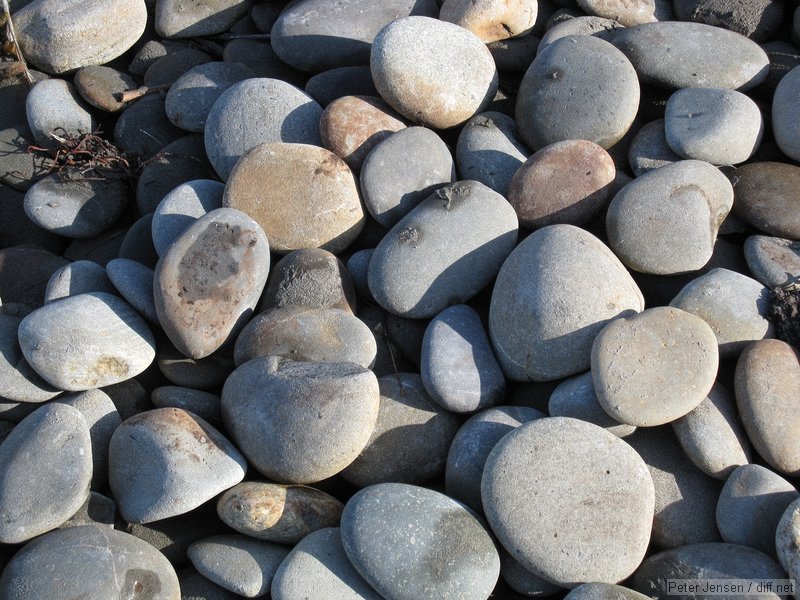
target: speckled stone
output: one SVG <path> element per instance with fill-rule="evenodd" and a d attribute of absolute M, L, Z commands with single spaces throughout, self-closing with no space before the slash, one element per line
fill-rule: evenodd
<path fill-rule="evenodd" d="M 589 368 L 592 343 L 596 335 L 610 319 L 641 311 L 644 307 L 644 298 L 630 275 L 608 247 L 586 231 L 570 225 L 553 225 L 536 231 L 517 246 L 505 262 L 498 275 L 492 295 L 489 318 L 489 332 L 497 358 L 507 377 L 515 381 L 550 381 L 583 372 Z M 528 277 L 531 272 L 537 272 L 537 278 Z"/>
<path fill-rule="evenodd" d="M 453 23 L 465 28 L 476 35 L 485 43 L 525 35 L 532 30 L 536 22 L 538 11 L 538 3 L 534 0 L 520 0 L 510 3 L 491 0 L 444 0 L 440 9 L 439 19 Z"/>
<path fill-rule="evenodd" d="M 235 486 L 223 494 L 217 502 L 217 513 L 226 524 L 240 533 L 256 538 L 268 541 L 293 545 L 308 535 L 317 530 L 338 525 L 344 505 L 332 496 L 315 488 L 305 486 L 255 482 L 244 482 Z"/>
<path fill-rule="evenodd" d="M 18 339 L 18 331 L 21 318 L 5 314 L 0 314 L 0 397 L 10 401 L 32 403 L 38 403 L 47 401 L 58 395 L 60 391 L 46 382 L 32 369 L 23 356 Z"/>
<path fill-rule="evenodd" d="M 800 572 L 800 555 L 797 550 L 800 545 L 800 499 L 796 499 L 786 508 L 777 525 L 775 535 L 775 546 L 778 560 L 790 578 L 797 579 Z"/>
<path fill-rule="evenodd" d="M 800 401 L 800 359 L 795 348 L 781 340 L 760 340 L 752 343 L 742 351 L 736 366 L 735 379 L 735 396 L 742 422 L 750 440 L 758 453 L 772 468 L 785 475 L 796 476 L 800 471 L 800 433 L 800 421 L 797 408 Z"/>
<path fill-rule="evenodd" d="M 152 218 L 151 233 L 154 247 L 159 256 L 164 254 L 172 243 L 199 218 L 211 211 L 222 207 L 222 198 L 224 190 L 224 184 L 214 180 L 205 179 L 185 182 L 179 185 L 167 194 L 161 201 L 156 208 Z"/>
<path fill-rule="evenodd" d="M 751 235 L 744 241 L 744 252 L 747 264 L 754 278 L 766 286 L 772 288 L 800 280 L 800 241 L 770 236 L 758 235 Z"/>
<path fill-rule="evenodd" d="M 309 483 L 320 481 L 341 471 L 355 459 L 366 445 L 377 420 L 380 396 L 377 379 L 371 371 L 349 363 L 314 363 L 286 361 L 273 357 L 254 359 L 237 368 L 228 378 L 222 392 L 222 409 L 224 423 L 234 440 L 256 470 L 274 481 L 292 483 Z"/>
<path fill-rule="evenodd" d="M 483 506 L 491 528 L 500 541 L 526 569 L 562 587 L 573 587 L 588 580 L 615 583 L 629 576 L 643 559 L 650 537 L 654 503 L 653 483 L 644 462 L 626 443 L 600 427 L 580 420 L 563 417 L 553 417 L 524 424 L 505 436 L 495 447 L 487 460 L 482 481 Z M 534 498 L 536 511 L 526 508 Z"/>
<path fill-rule="evenodd" d="M 578 0 L 578 6 L 588 14 L 614 20 L 624 26 L 628 27 L 656 21 L 655 12 L 657 3 L 653 0 Z"/>
<path fill-rule="evenodd" d="M 97 292 L 115 293 L 117 292 L 102 266 L 92 261 L 86 260 L 79 260 L 68 264 L 53 273 L 47 283 L 44 300 L 45 304 L 64 298 L 84 293 Z"/>
<path fill-rule="evenodd" d="M 162 408 L 143 412 L 124 421 L 113 433 L 109 450 L 109 483 L 123 518 L 130 523 L 147 523 L 189 512 L 242 480 L 247 466 L 245 459 L 236 448 L 217 430 L 198 416 L 180 409 Z"/>
<path fill-rule="evenodd" d="M 594 390 L 591 371 L 569 378 L 558 385 L 551 394 L 548 403 L 547 411 L 550 416 L 571 417 L 592 423 L 607 430 L 618 437 L 623 438 L 631 434 L 636 430 L 636 426 L 619 422 L 610 416 L 601 405 Z"/>
<path fill-rule="evenodd" d="M 772 124 L 775 140 L 782 152 L 794 160 L 800 160 L 800 143 L 797 142 L 800 135 L 800 127 L 794 117 L 800 107 L 800 68 L 794 67 L 789 73 L 784 76 L 778 84 L 773 95 L 772 110 Z"/>
<path fill-rule="evenodd" d="M 126 302 L 111 294 L 96 292 L 70 297 L 43 307 L 30 314 L 19 325 L 19 340 L 23 354 L 34 370 L 54 387 L 70 391 L 80 391 L 114 384 L 136 376 L 151 364 L 155 356 L 155 340 L 145 321 Z"/>
<path fill-rule="evenodd" d="M 88 66 L 80 69 L 74 74 L 73 82 L 78 92 L 84 100 L 94 107 L 107 112 L 117 112 L 124 109 L 125 105 L 114 96 L 125 91 L 136 89 L 138 85 L 135 79 L 126 73 L 107 66 Z"/>
<path fill-rule="evenodd" d="M 681 157 L 672 150 L 667 142 L 664 126 L 664 119 L 657 119 L 642 126 L 632 138 L 628 151 L 628 162 L 635 176 L 639 176 L 647 172 L 681 160 Z"/>
<path fill-rule="evenodd" d="M 154 299 L 159 322 L 177 349 L 190 358 L 199 359 L 210 355 L 228 341 L 234 339 L 255 307 L 266 283 L 270 260 L 268 239 L 258 223 L 240 211 L 229 208 L 221 208 L 206 214 L 189 227 L 171 246 L 158 263 L 154 277 Z"/>
<path fill-rule="evenodd" d="M 49 404 L 40 407 L 20 422 L 0 445 L 0 539 L 4 544 L 17 544 L 28 540 L 59 526 L 78 510 L 88 497 L 92 470 L 91 442 L 88 424 L 78 409 L 61 404 Z"/>
<path fill-rule="evenodd" d="M 475 34 L 455 24 L 424 16 L 412 16 L 393 21 L 376 34 L 370 58 L 370 66 L 374 82 L 382 98 L 398 112 L 414 122 L 434 128 L 444 129 L 462 124 L 477 113 L 485 109 L 494 97 L 498 86 L 498 74 L 492 57 L 485 45 Z"/>
<path fill-rule="evenodd" d="M 215 34 L 223 32 L 230 28 L 237 20 L 246 15 L 252 3 L 248 0 L 207 0 L 203 2 L 185 3 L 178 0 L 157 0 L 155 10 L 155 28 L 159 36 L 165 38 L 188 38 Z"/>
<path fill-rule="evenodd" d="M 800 240 L 800 167 L 791 164 L 772 162 L 755 162 L 740 167 L 731 176 L 735 197 L 734 214 L 747 223 L 768 234 L 791 239 Z"/>
<path fill-rule="evenodd" d="M 383 596 L 397 599 L 430 598 L 476 600 L 488 597 L 499 576 L 500 560 L 492 539 L 480 521 L 462 505 L 438 492 L 406 484 L 387 483 L 371 486 L 359 492 L 347 503 L 342 518 L 341 536 L 344 549 L 351 562 L 372 587 Z"/>
<path fill-rule="evenodd" d="M 733 0 L 679 0 L 673 4 L 677 20 L 700 22 L 737 32 L 750 38 L 757 42 L 763 42 L 772 38 L 780 27 L 783 21 L 786 11 L 783 3 L 773 0 L 759 0 L 748 2 L 737 2 Z"/>

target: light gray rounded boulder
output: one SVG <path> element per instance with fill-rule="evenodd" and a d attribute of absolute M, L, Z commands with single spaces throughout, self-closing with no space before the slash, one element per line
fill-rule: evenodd
<path fill-rule="evenodd" d="M 747 264 L 754 278 L 766 286 L 772 288 L 789 283 L 800 280 L 800 241 L 764 235 L 751 235 L 744 241 L 744 253 Z"/>
<path fill-rule="evenodd" d="M 371 257 L 368 274 L 369 288 L 376 301 L 387 311 L 405 318 L 430 318 L 450 305 L 467 302 L 493 279 L 516 242 L 518 227 L 516 213 L 504 197 L 475 181 L 462 181 L 441 188 L 426 199 L 394 226 L 378 245 Z"/>
<path fill-rule="evenodd" d="M 794 160 L 800 160 L 800 125 L 795 117 L 800 106 L 800 68 L 795 67 L 782 78 L 774 92 L 772 104 L 772 124 L 775 140 L 782 152 Z"/>
<path fill-rule="evenodd" d="M 605 429 L 618 437 L 623 438 L 631 434 L 636 430 L 636 426 L 620 422 L 611 417 L 602 407 L 595 392 L 591 371 L 568 378 L 559 384 L 550 395 L 547 408 L 549 416 L 570 417 L 589 422 Z"/>
<path fill-rule="evenodd" d="M 586 371 L 589 367 L 593 339 L 610 319 L 639 312 L 644 308 L 644 298 L 629 273 L 607 246 L 588 232 L 572 225 L 553 225 L 537 230 L 518 245 L 505 262 L 498 275 L 492 295 L 489 317 L 489 333 L 496 356 L 507 378 L 516 381 L 550 381 Z"/>
<path fill-rule="evenodd" d="M 211 211 L 222 207 L 222 200 L 224 189 L 224 184 L 218 181 L 205 179 L 191 181 L 178 185 L 161 200 L 153 214 L 151 227 L 153 244 L 159 256 L 163 255 L 174 241 L 199 218 Z"/>

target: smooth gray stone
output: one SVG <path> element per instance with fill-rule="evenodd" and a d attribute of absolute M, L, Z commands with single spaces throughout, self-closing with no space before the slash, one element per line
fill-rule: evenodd
<path fill-rule="evenodd" d="M 143 84 L 149 87 L 172 85 L 185 73 L 194 67 L 214 60 L 211 54 L 190 46 L 191 47 L 177 47 L 158 59 L 148 68 L 143 77 Z"/>
<path fill-rule="evenodd" d="M 366 0 L 347 0 L 334 4 L 321 0 L 302 0 L 283 10 L 271 30 L 271 43 L 275 51 L 284 62 L 301 71 L 319 72 L 338 67 L 369 64 L 372 42 L 379 30 L 392 21 L 410 15 L 425 15 L 436 18 L 439 10 L 434 0 L 387 0 L 377 3 Z"/>
<path fill-rule="evenodd" d="M 252 148 L 260 144 L 277 142 L 306 144 L 322 146 L 319 130 L 322 107 L 306 93 L 287 82 L 268 78 L 252 78 L 233 85 L 218 98 L 208 115 L 204 133 L 206 151 L 215 171 L 223 181 L 227 180 L 238 159 Z"/>
<path fill-rule="evenodd" d="M 237 594 L 247 597 L 258 597 L 268 595 L 275 572 L 290 550 L 282 545 L 251 538 L 243 535 L 230 534 L 215 536 L 194 542 L 188 549 L 187 553 L 194 567 L 203 575 L 215 583 Z"/>
<path fill-rule="evenodd" d="M 742 93 L 727 89 L 685 88 L 672 94 L 666 104 L 665 119 L 665 134 L 668 145 L 678 154 L 684 158 L 703 160 L 715 165 L 732 165 L 746 161 L 757 151 L 763 135 L 764 125 L 760 110 L 755 102 Z"/>
<path fill-rule="evenodd" d="M 640 176 L 647 172 L 681 160 L 681 157 L 672 150 L 667 142 L 664 126 L 664 119 L 657 119 L 642 126 L 636 133 L 631 141 L 628 152 L 628 162 L 635 176 Z"/>
<path fill-rule="evenodd" d="M 771 113 L 773 133 L 776 142 L 781 151 L 789 157 L 796 161 L 800 160 L 800 125 L 795 117 L 800 106 L 800 67 L 795 67 L 783 77 L 777 86 L 773 96 Z"/>
<path fill-rule="evenodd" d="M 716 509 L 716 518 L 718 527 L 724 541 L 753 548 L 771 556 L 776 556 L 776 531 L 780 520 L 789 505 L 800 497 L 799 493 L 790 482 L 761 465 L 753 464 L 746 464 L 735 469 L 727 479 L 720 494 Z"/>
<path fill-rule="evenodd" d="M 624 264 L 633 270 L 645 273 L 665 275 L 697 270 L 703 267 L 711 258 L 719 227 L 733 206 L 733 189 L 728 179 L 716 168 L 705 162 L 693 160 L 682 160 L 648 172 L 632 181 L 616 194 L 610 203 L 606 217 L 606 226 L 610 247 Z"/>
<path fill-rule="evenodd" d="M 448 451 L 445 475 L 445 488 L 448 495 L 465 504 L 480 514 L 483 510 L 481 495 L 481 479 L 486 461 L 494 446 L 507 434 L 524 423 L 546 417 L 541 411 L 525 406 L 499 406 L 484 410 L 474 415 L 462 425 L 453 439 Z"/>
<path fill-rule="evenodd" d="M 462 178 L 476 180 L 506 197 L 512 178 L 519 167 L 527 160 L 531 153 L 520 137 L 514 119 L 500 112 L 488 111 L 475 116 L 466 123 L 459 135 L 455 153 L 458 170 Z"/>
<path fill-rule="evenodd" d="M 186 513 L 241 481 L 247 468 L 247 463 L 236 447 L 217 430 L 198 416 L 184 410 L 173 408 L 163 408 L 143 412 L 124 421 L 113 433 L 109 451 L 109 483 L 123 518 L 130 523 L 146 523 Z"/>
<path fill-rule="evenodd" d="M 314 363 L 286 361 L 273 357 L 254 359 L 237 368 L 228 378 L 222 391 L 222 414 L 227 430 L 255 469 L 272 480 L 290 483 L 310 483 L 322 480 L 339 472 L 352 462 L 366 446 L 378 416 L 380 394 L 377 380 L 372 372 L 351 363 Z"/>
<path fill-rule="evenodd" d="M 116 289 L 111 282 L 102 266 L 92 261 L 86 260 L 80 260 L 68 264 L 54 272 L 48 281 L 47 288 L 45 292 L 45 304 L 64 298 L 84 293 L 97 292 L 116 293 Z"/>
<path fill-rule="evenodd" d="M 272 600 L 294 600 L 298 598 L 319 598 L 328 597 L 340 600 L 383 600 L 381 596 L 364 580 L 349 560 L 342 545 L 339 527 L 321 529 L 311 533 L 294 546 L 286 558 L 278 568 L 272 580 L 271 593 Z"/>
<path fill-rule="evenodd" d="M 585 583 L 573 589 L 565 596 L 565 600 L 645 600 L 651 597 L 635 591 L 629 588 L 618 585 L 596 582 Z"/>
<path fill-rule="evenodd" d="M 218 423 L 222 421 L 220 396 L 206 391 L 186 387 L 174 386 L 162 386 L 153 390 L 151 394 L 151 403 L 158 408 L 179 408 L 195 414 L 203 419 Z"/>
<path fill-rule="evenodd" d="M 121 424 L 122 420 L 113 401 L 104 391 L 97 389 L 93 389 L 82 392 L 62 395 L 54 403 L 70 406 L 78 410 L 84 418 L 89 429 L 91 444 L 92 466 L 92 476 L 91 485 L 92 489 L 105 489 L 108 479 L 108 451 L 111 438 L 117 427 Z"/>
<path fill-rule="evenodd" d="M 482 481 L 482 501 L 488 522 L 501 543 L 524 568 L 557 585 L 570 588 L 587 581 L 618 582 L 632 573 L 644 557 L 650 538 L 654 506 L 654 484 L 644 462 L 630 446 L 609 432 L 591 423 L 564 417 L 552 417 L 523 424 L 507 435 L 495 446 L 487 460 Z M 535 502 L 536 510 L 530 510 L 530 502 Z"/>
<path fill-rule="evenodd" d="M 421 484 L 441 474 L 445 467 L 448 449 L 461 424 L 457 416 L 443 409 L 428 397 L 419 375 L 408 373 L 383 376 L 378 381 L 380 396 L 377 420 L 366 444 L 358 456 L 341 473 L 343 478 L 353 484 L 362 487 L 384 482 L 398 482 L 412 484 Z M 413 430 L 413 438 L 407 434 Z"/>
<path fill-rule="evenodd" d="M 637 428 L 636 426 L 619 422 L 610 416 L 602 407 L 595 392 L 591 372 L 587 372 L 567 379 L 558 385 L 550 396 L 548 403 L 548 415 L 554 417 L 558 416 L 574 418 L 589 422 L 605 429 L 618 437 L 623 438 L 633 433 Z"/>
<path fill-rule="evenodd" d="M 374 363 L 377 350 L 375 339 L 368 327 L 351 313 L 334 308 L 316 308 L 290 305 L 280 308 L 270 309 L 252 319 L 238 335 L 234 351 L 234 359 L 237 367 L 253 358 L 271 355 L 302 362 L 350 362 L 369 369 Z"/>
<path fill-rule="evenodd" d="M 715 509 L 722 483 L 706 475 L 691 462 L 683 451 L 670 427 L 640 428 L 625 440 L 642 458 L 648 466 L 655 488 L 655 505 L 651 543 L 654 548 L 675 548 L 689 544 L 721 541 L 715 518 Z"/>
<path fill-rule="evenodd" d="M 8 186 L 24 192 L 39 179 L 49 173 L 50 161 L 46 158 L 28 150 L 30 146 L 36 145 L 27 125 L 20 124 L 0 131 L 0 181 Z"/>
<path fill-rule="evenodd" d="M 733 394 L 716 382 L 708 395 L 696 408 L 686 415 L 672 422 L 672 427 L 685 453 L 696 466 L 708 475 L 724 481 L 734 469 L 751 461 L 752 452 L 750 443 L 740 421 Z"/>
<path fill-rule="evenodd" d="M 400 600 L 428 597 L 470 600 L 486 599 L 497 582 L 500 569 L 499 555 L 485 526 L 464 506 L 444 495 L 428 489 L 399 483 L 385 483 L 364 488 L 349 500 L 342 515 L 341 536 L 344 549 L 351 562 L 372 587 L 383 596 Z"/>
<path fill-rule="evenodd" d="M 543 51 L 547 46 L 564 37 L 579 35 L 586 35 L 596 37 L 605 41 L 610 41 L 613 35 L 614 30 L 624 27 L 619 22 L 612 19 L 596 16 L 578 16 L 557 23 L 548 29 L 544 36 L 543 35 L 538 47 L 537 54 Z"/>
<path fill-rule="evenodd" d="M 87 525 L 54 531 L 31 542 L 18 552 L 0 576 L 0 596 L 17 600 L 40 600 L 44 598 L 133 598 L 137 596 L 154 600 L 180 600 L 179 582 L 173 567 L 167 559 L 149 544 L 128 534 L 105 527 Z"/>
<path fill-rule="evenodd" d="M 137 89 L 138 85 L 135 79 L 126 73 L 107 66 L 88 66 L 80 69 L 74 74 L 73 82 L 78 92 L 85 101 L 94 107 L 107 112 L 117 112 L 124 108 L 125 104 L 118 100 L 115 96 L 129 90 Z"/>
<path fill-rule="evenodd" d="M 422 345 L 421 362 L 421 375 L 424 386 L 431 398 L 447 410 L 459 413 L 466 413 L 484 409 L 499 403 L 505 398 L 506 384 L 503 373 L 494 355 L 487 335 L 477 312 L 467 305 L 456 305 L 448 308 L 437 315 L 426 328 Z"/>
<path fill-rule="evenodd" d="M 357 251 L 350 255 L 346 262 L 346 268 L 351 277 L 353 286 L 357 295 L 366 300 L 374 303 L 368 284 L 368 273 L 369 263 L 375 248 L 368 248 Z"/>
<path fill-rule="evenodd" d="M 764 81 L 769 71 L 769 59 L 766 54 L 756 43 L 737 33 L 705 24 L 673 21 L 644 24 L 615 30 L 611 40 L 630 60 L 642 82 L 664 88 L 675 89 L 694 87 L 735 89 L 741 91 L 752 89 Z"/>
<path fill-rule="evenodd" d="M 120 56 L 132 46 L 144 32 L 147 19 L 147 8 L 143 0 L 93 0 L 88 3 L 83 0 L 42 0 L 32 2 L 13 13 L 14 27 L 21 50 L 27 61 L 42 70 L 51 73 L 66 73 L 81 67 L 102 64 Z"/>
<path fill-rule="evenodd" d="M 30 314 L 19 325 L 19 340 L 23 354 L 34 370 L 54 387 L 70 391 L 80 391 L 114 384 L 136 376 L 151 364 L 155 356 L 155 340 L 145 321 L 126 302 L 108 293 L 96 292 L 69 297 L 43 307 Z"/>
<path fill-rule="evenodd" d="M 48 79 L 35 84 L 26 98 L 26 111 L 28 123 L 34 139 L 41 146 L 55 151 L 60 147 L 56 138 L 75 137 L 94 132 L 97 127 L 96 121 L 77 92 L 72 84 L 62 79 Z"/>
<path fill-rule="evenodd" d="M 513 591 L 522 596 L 527 598 L 534 597 L 547 597 L 555 595 L 563 591 L 562 587 L 558 586 L 527 570 L 508 553 L 501 551 L 501 577 Z"/>
<path fill-rule="evenodd" d="M 355 313 L 356 305 L 356 298 L 352 280 L 343 263 L 332 253 L 320 248 L 303 248 L 289 253 L 276 263 L 272 270 L 257 310 L 261 313 L 269 308 L 281 308 L 289 306 L 303 306 L 317 308 L 333 308 Z"/>
<path fill-rule="evenodd" d="M 607 149 L 622 138 L 631 126 L 639 106 L 640 90 L 636 72 L 628 59 L 608 42 L 589 36 L 572 36 L 555 41 L 540 52 L 524 76 L 519 89 L 515 112 L 519 133 L 528 146 L 535 150 L 556 142 L 571 139 L 587 139 Z"/>
<path fill-rule="evenodd" d="M 524 74 L 535 57 L 540 41 L 539 36 L 544 32 L 534 29 L 534 31 L 524 35 L 491 42 L 487 46 L 499 71 Z M 540 25 L 546 12 L 553 8 L 552 4 L 538 3 L 537 16 L 537 21 Z"/>
<path fill-rule="evenodd" d="M 76 171 L 72 171 L 66 178 L 55 174 L 44 177 L 27 190 L 24 203 L 25 212 L 32 221 L 44 229 L 69 238 L 93 238 L 109 230 L 119 218 L 129 203 L 130 192 L 126 182 L 121 179 L 85 179 Z"/>
<path fill-rule="evenodd" d="M 800 419 L 796 410 L 797 392 L 800 387 L 800 357 L 796 348 L 782 340 L 759 340 L 746 347 L 740 355 L 736 365 L 734 384 L 737 404 L 743 425 L 753 446 L 766 463 L 781 474 L 792 476 L 800 475 Z"/>
<path fill-rule="evenodd" d="M 658 598 L 667 598 L 668 580 L 673 579 L 705 580 L 709 579 L 724 580 L 730 579 L 732 583 L 740 583 L 744 580 L 752 580 L 755 588 L 760 580 L 784 579 L 786 575 L 778 564 L 768 556 L 754 549 L 739 545 L 723 543 L 698 543 L 664 551 L 647 558 L 628 582 L 629 587 L 648 596 Z M 743 600 L 775 600 L 786 597 L 765 590 L 759 593 L 736 595 Z M 690 593 L 672 596 L 677 599 L 684 600 L 691 598 L 699 600 L 710 600 L 720 595 L 713 593 Z"/>
<path fill-rule="evenodd" d="M 9 186 L 0 183 L 0 203 L 3 217 L 0 221 L 0 247 L 7 248 L 23 245 L 36 246 L 41 250 L 39 251 L 61 253 L 67 243 L 67 239 L 42 229 L 30 220 L 24 210 L 24 194 Z M 46 286 L 46 280 L 39 285 Z"/>
<path fill-rule="evenodd" d="M 92 470 L 91 440 L 87 422 L 77 409 L 59 404 L 49 404 L 40 407 L 20 422 L 0 444 L 0 541 L 7 544 L 21 543 L 59 526 L 78 510 L 88 497 Z"/>
<path fill-rule="evenodd" d="M 507 378 L 516 381 L 550 381 L 586 371 L 590 365 L 591 346 L 594 338 L 610 319 L 639 312 L 644 309 L 644 300 L 633 279 L 609 248 L 588 232 L 571 225 L 553 225 L 537 230 L 518 245 L 507 259 L 498 275 L 492 295 L 489 317 L 489 333 L 496 355 Z M 534 279 L 528 275 L 532 272 L 538 273 Z"/>
<path fill-rule="evenodd" d="M 625 27 L 656 21 L 656 2 L 652 0 L 639 0 L 635 2 L 630 2 L 623 0 L 577 0 L 578 6 L 588 14 L 595 15 L 615 20 Z"/>
<path fill-rule="evenodd" d="M 800 241 L 764 235 L 751 235 L 744 241 L 744 252 L 747 264 L 754 278 L 769 288 L 772 288 L 800 281 Z"/>
<path fill-rule="evenodd" d="M 152 269 L 136 261 L 119 257 L 108 262 L 106 266 L 108 277 L 121 295 L 127 301 L 143 316 L 150 322 L 155 324 L 159 323 L 153 295 L 154 273 Z"/>
<path fill-rule="evenodd" d="M 19 325 L 22 319 L 11 315 L 0 314 L 0 397 L 12 401 L 18 402 L 35 403 L 46 402 L 59 394 L 60 390 L 52 387 L 37 374 L 26 361 L 22 353 L 18 338 Z"/>
<path fill-rule="evenodd" d="M 778 560 L 790 578 L 797 580 L 800 573 L 800 554 L 797 550 L 800 545 L 800 497 L 791 503 L 785 510 L 778 523 L 775 534 L 775 546 Z"/>
<path fill-rule="evenodd" d="M 232 85 L 241 81 L 255 76 L 251 69 L 239 63 L 231 63 L 219 61 L 213 61 L 196 66 L 185 73 L 170 87 L 165 99 L 165 110 L 168 117 L 173 124 L 187 131 L 200 133 L 204 131 L 206 120 L 211 109 L 218 98 Z"/>
<path fill-rule="evenodd" d="M 445 129 L 462 124 L 474 115 L 488 107 L 498 90 L 498 73 L 492 56 L 480 38 L 470 31 L 455 24 L 426 16 L 413 16 L 391 21 L 375 37 L 370 58 L 370 66 L 375 86 L 384 100 L 402 115 L 422 125 L 438 129 Z"/>
<path fill-rule="evenodd" d="M 170 344 L 164 344 L 159 350 L 157 357 L 157 365 L 162 374 L 173 384 L 198 389 L 206 390 L 222 386 L 234 367 L 232 352 L 232 346 L 227 346 L 222 349 L 203 359 L 190 359 L 182 354 Z"/>
<path fill-rule="evenodd" d="M 719 366 L 719 357 L 714 330 L 700 317 L 675 307 L 654 307 L 632 316 L 615 319 L 599 332 L 593 343 L 591 361 L 593 386 L 600 405 L 615 420 L 639 427 L 651 427 L 671 422 L 687 414 L 701 403 L 713 386 Z"/>
<path fill-rule="evenodd" d="M 330 103 L 339 98 L 352 95 L 379 96 L 374 84 L 369 66 L 366 64 L 333 68 L 314 75 L 307 80 L 304 91 L 317 101 L 322 107 L 326 107 Z"/>
<path fill-rule="evenodd" d="M 19 246 L 0 249 L 0 298 L 5 305 L 14 304 L 24 305 L 29 311 L 42 306 L 47 283 L 54 272 L 70 262 L 66 259 L 41 248 L 19 245 Z"/>
<path fill-rule="evenodd" d="M 153 213 L 147 213 L 132 224 L 128 229 L 119 248 L 118 258 L 122 258 L 136 261 L 143 265 L 154 268 L 159 258 L 154 247 L 151 234 Z"/>
<path fill-rule="evenodd" d="M 237 335 L 252 313 L 265 286 L 270 263 L 269 242 L 261 227 L 246 214 L 232 208 L 219 208 L 200 218 L 181 234 L 159 261 L 154 274 L 154 299 L 159 322 L 167 335 L 178 350 L 188 357 L 196 359 L 207 357 Z"/>
<path fill-rule="evenodd" d="M 219 586 L 200 574 L 192 567 L 179 571 L 178 576 L 180 587 L 180 600 L 236 600 L 241 597 Z"/>
<path fill-rule="evenodd" d="M 757 42 L 763 42 L 772 39 L 782 24 L 786 10 L 783 3 L 773 0 L 760 0 L 745 2 L 738 2 L 734 0 L 676 0 L 673 4 L 677 20 L 701 22 L 710 25 L 737 32 Z"/>
<path fill-rule="evenodd" d="M 456 180 L 455 166 L 449 149 L 436 133 L 423 127 L 408 127 L 392 134 L 372 149 L 363 162 L 359 178 L 361 193 L 365 206 L 374 219 L 384 227 L 391 228 L 410 211 L 439 188 Z M 426 160 L 419 160 L 423 155 Z"/>
<path fill-rule="evenodd" d="M 166 195 L 158 205 L 154 213 L 151 227 L 153 244 L 159 256 L 163 255 L 174 241 L 199 218 L 211 211 L 222 207 L 222 198 L 224 190 L 224 184 L 214 180 L 204 179 L 185 182 L 179 185 Z"/>
<path fill-rule="evenodd" d="M 405 318 L 430 318 L 448 306 L 468 301 L 493 279 L 516 243 L 518 226 L 515 211 L 502 196 L 477 181 L 461 181 L 439 189 L 398 222 L 377 246 L 370 262 L 368 278 L 371 292 L 376 301 L 389 312 Z"/>
<path fill-rule="evenodd" d="M 61 529 L 86 525 L 105 526 L 110 529 L 114 528 L 116 516 L 116 504 L 112 499 L 97 492 L 91 491 L 88 498 L 80 508 L 66 521 L 58 527 Z"/>
<path fill-rule="evenodd" d="M 172 125 L 166 114 L 164 98 L 157 94 L 151 94 L 129 104 L 122 110 L 114 128 L 113 141 L 120 149 L 143 160 L 147 160 L 155 155 L 170 143 L 184 136 L 186 132 Z"/>
<path fill-rule="evenodd" d="M 165 38 L 187 38 L 217 34 L 226 31 L 238 20 L 247 14 L 252 4 L 249 0 L 207 0 L 201 3 L 185 3 L 178 0 L 157 0 L 155 11 L 155 28 L 159 36 Z"/>
<path fill-rule="evenodd" d="M 670 303 L 670 305 L 699 316 L 709 324 L 714 332 L 718 341 L 720 356 L 724 358 L 736 357 L 751 341 L 773 337 L 775 333 L 774 326 L 767 318 L 771 303 L 771 292 L 754 279 L 728 269 L 716 268 L 688 283 Z"/>

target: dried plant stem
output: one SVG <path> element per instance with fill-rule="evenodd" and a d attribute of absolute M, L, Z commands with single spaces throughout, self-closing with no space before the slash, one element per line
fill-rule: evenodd
<path fill-rule="evenodd" d="M 115 99 L 119 102 L 126 103 L 136 100 L 146 95 L 170 89 L 170 84 L 162 84 L 164 85 L 152 86 L 146 86 L 144 85 L 138 88 L 114 94 Z"/>
<path fill-rule="evenodd" d="M 5 22 L 6 35 L 11 44 L 19 66 L 15 67 L 18 75 L 20 70 L 29 84 L 33 86 L 34 80 L 31 74 L 18 43 L 9 7 L 8 0 L 1 0 L 6 23 Z"/>

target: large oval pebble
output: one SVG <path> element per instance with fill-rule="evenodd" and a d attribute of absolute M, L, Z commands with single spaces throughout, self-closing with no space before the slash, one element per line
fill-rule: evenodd
<path fill-rule="evenodd" d="M 59 141 L 70 138 L 77 138 L 83 135 L 93 133 L 97 127 L 95 117 L 80 97 L 72 84 L 60 78 L 53 78 L 38 82 L 31 89 L 27 96 L 25 104 L 28 124 L 33 137 L 39 145 L 54 151 L 61 149 Z"/>
<path fill-rule="evenodd" d="M 483 506 L 492 529 L 500 541 L 525 568 L 563 587 L 574 587 L 584 582 L 595 581 L 615 583 L 630 576 L 644 557 L 650 537 L 654 505 L 653 482 L 645 464 L 633 449 L 614 435 L 590 423 L 565 417 L 552 417 L 525 424 L 508 434 L 497 444 L 487 460 L 482 483 Z M 532 502 L 536 510 L 528 510 Z"/>
<path fill-rule="evenodd" d="M 500 562 L 498 553 L 491 538 L 481 522 L 461 504 L 435 491 L 405 484 L 385 483 L 364 488 L 349 500 L 342 516 L 341 536 L 346 555 L 361 574 L 382 596 L 396 599 L 439 598 L 443 600 L 483 600 L 489 596 L 499 576 Z"/>

